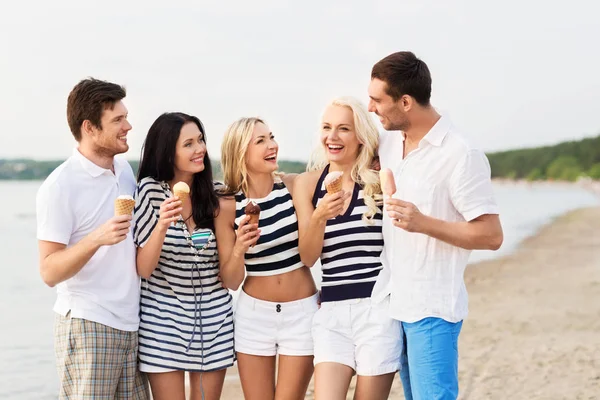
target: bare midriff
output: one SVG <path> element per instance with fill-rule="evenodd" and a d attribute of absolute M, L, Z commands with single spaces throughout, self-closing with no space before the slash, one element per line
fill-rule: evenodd
<path fill-rule="evenodd" d="M 314 295 L 317 291 L 312 275 L 308 267 L 304 266 L 295 270 L 281 274 L 269 276 L 247 276 L 242 290 L 250 296 L 261 300 L 280 303 L 303 299 Z"/>

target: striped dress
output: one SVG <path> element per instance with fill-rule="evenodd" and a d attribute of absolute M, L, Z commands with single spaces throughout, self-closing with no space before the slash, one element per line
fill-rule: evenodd
<path fill-rule="evenodd" d="M 270 276 L 285 273 L 303 267 L 298 250 L 298 222 L 291 196 L 284 183 L 275 181 L 272 191 L 267 197 L 260 199 L 251 199 L 259 205 L 261 209 L 259 223 L 261 233 L 259 239 L 254 247 L 249 248 L 245 255 L 245 263 L 248 276 Z M 234 225 L 236 230 L 241 220 L 245 215 L 244 208 L 249 201 L 241 191 L 235 196 L 236 206 L 236 217 Z"/>
<path fill-rule="evenodd" d="M 219 370 L 232 366 L 235 360 L 234 349 L 232 298 L 227 289 L 223 288 L 218 278 L 219 266 L 215 235 L 211 229 L 197 229 L 191 235 L 180 217 L 179 223 L 169 226 L 157 266 L 149 279 L 142 279 L 140 312 L 139 345 L 140 370 L 147 372 L 160 372 L 170 370 L 181 370 L 198 372 Z M 146 244 L 158 219 L 161 202 L 172 195 L 167 184 L 148 177 L 139 182 L 135 195 L 136 203 L 134 214 L 134 240 L 137 246 L 142 247 Z"/>
<path fill-rule="evenodd" d="M 361 186 L 355 183 L 350 204 L 344 214 L 327 221 L 321 258 L 322 269 L 321 302 L 366 298 L 370 298 L 376 280 L 382 268 L 380 257 L 383 247 L 382 222 L 382 213 L 378 212 L 374 217 L 372 226 L 362 221 L 362 215 L 367 211 Z M 328 165 L 320 177 L 316 187 L 312 202 L 315 207 L 324 196 L 326 191 L 323 181 L 329 170 Z"/>

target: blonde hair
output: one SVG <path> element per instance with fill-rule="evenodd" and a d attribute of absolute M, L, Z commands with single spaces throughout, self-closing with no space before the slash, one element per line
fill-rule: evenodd
<path fill-rule="evenodd" d="M 245 117 L 237 120 L 229 126 L 224 136 L 221 148 L 221 164 L 226 192 L 230 194 L 234 194 L 240 191 L 247 194 L 249 189 L 248 174 L 245 159 L 246 153 L 251 140 L 256 123 L 265 123 L 262 119 L 254 117 Z"/>
<path fill-rule="evenodd" d="M 358 154 L 351 171 L 351 176 L 354 181 L 363 187 L 364 202 L 367 207 L 367 211 L 362 216 L 363 221 L 369 223 L 373 223 L 372 219 L 376 214 L 381 212 L 378 206 L 382 204 L 382 192 L 378 173 L 375 170 L 371 169 L 373 161 L 376 156 L 379 142 L 379 136 L 377 128 L 370 116 L 365 106 L 360 101 L 353 97 L 346 96 L 337 98 L 331 101 L 327 106 L 336 106 L 347 107 L 352 111 L 356 136 L 360 144 Z M 308 171 L 323 169 L 328 163 L 324 147 L 320 142 L 310 157 L 307 167 Z"/>

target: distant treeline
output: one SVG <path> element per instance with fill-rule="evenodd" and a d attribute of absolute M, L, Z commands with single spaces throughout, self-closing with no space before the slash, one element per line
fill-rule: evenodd
<path fill-rule="evenodd" d="M 43 180 L 57 167 L 64 161 L 60 160 L 56 161 L 39 161 L 27 159 L 14 159 L 6 160 L 0 159 L 0 180 Z M 304 162 L 292 161 L 286 161 L 280 160 L 278 163 L 280 171 L 288 173 L 299 173 L 305 171 L 306 165 Z M 213 169 L 213 173 L 216 179 L 221 179 L 222 173 L 219 161 L 212 161 Z M 135 173 L 137 173 L 139 161 L 129 161 Z"/>
<path fill-rule="evenodd" d="M 506 151 L 488 154 L 493 178 L 539 180 L 557 180 L 574 181 L 581 177 L 589 177 L 596 180 L 600 180 L 600 136 L 597 137 L 562 143 L 552 146 Z M 0 180 L 40 180 L 45 178 L 63 161 L 39 161 L 23 159 L 19 160 L 0 160 Z M 279 161 L 280 171 L 290 173 L 299 173 L 304 171 L 306 166 L 305 162 L 291 161 Z M 219 161 L 213 161 L 214 174 L 216 179 L 220 179 L 222 175 Z M 131 164 L 135 172 L 138 166 L 138 161 L 132 161 Z"/>
<path fill-rule="evenodd" d="M 578 141 L 565 142 L 552 146 L 506 151 L 488 154 L 493 177 L 500 178 L 536 180 L 553 180 L 574 181 L 581 177 L 589 177 L 596 180 L 600 179 L 600 136 L 593 138 L 589 138 Z"/>

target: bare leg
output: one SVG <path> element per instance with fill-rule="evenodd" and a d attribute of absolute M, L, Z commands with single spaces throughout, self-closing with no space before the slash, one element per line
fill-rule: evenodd
<path fill-rule="evenodd" d="M 395 374 L 396 372 L 377 376 L 357 376 L 357 383 L 354 396 L 354 400 L 384 400 L 388 399 Z"/>
<path fill-rule="evenodd" d="M 275 356 L 256 356 L 237 352 L 238 368 L 245 400 L 273 400 L 275 395 Z"/>
<path fill-rule="evenodd" d="M 190 373 L 190 386 L 191 400 L 202 400 L 202 388 L 203 390 L 205 400 L 219 400 L 221 396 L 226 372 L 226 369 L 216 371 L 199 373 L 195 372 Z M 202 380 L 202 385 L 200 384 L 200 380 Z"/>
<path fill-rule="evenodd" d="M 147 373 L 150 384 L 153 400 L 185 400 L 185 375 L 184 371 L 171 371 L 173 372 L 155 373 Z"/>
<path fill-rule="evenodd" d="M 332 362 L 324 362 L 316 365 L 315 368 L 315 400 L 346 400 L 349 387 L 354 371 L 353 369 L 346 365 Z"/>
<path fill-rule="evenodd" d="M 301 400 L 305 399 L 306 392 L 313 373 L 313 356 L 292 356 L 280 355 L 279 360 L 277 382 L 275 397 L 276 400 Z"/>

